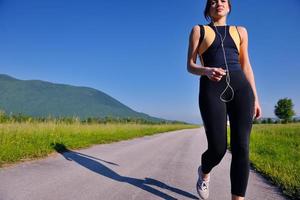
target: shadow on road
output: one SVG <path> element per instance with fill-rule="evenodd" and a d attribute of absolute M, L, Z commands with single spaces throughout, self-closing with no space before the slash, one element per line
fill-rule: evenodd
<path fill-rule="evenodd" d="M 64 144 L 58 143 L 51 143 L 52 147 L 59 153 L 63 155 L 66 159 L 70 161 L 74 161 L 84 167 L 94 172 L 112 179 L 121 182 L 125 182 L 151 193 L 167 200 L 175 200 L 175 198 L 156 189 L 149 186 L 152 185 L 160 187 L 164 189 L 167 189 L 171 191 L 192 199 L 200 199 L 194 195 L 180 189 L 169 186 L 162 182 L 151 178 L 145 178 L 144 180 L 120 175 L 106 166 L 98 162 L 99 161 L 114 165 L 118 165 L 117 164 L 109 162 L 87 155 L 77 152 L 69 150 Z"/>

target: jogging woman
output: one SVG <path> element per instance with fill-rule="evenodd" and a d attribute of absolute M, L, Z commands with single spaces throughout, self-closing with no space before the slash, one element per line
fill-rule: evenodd
<path fill-rule="evenodd" d="M 231 4 L 230 0 L 207 0 L 206 7 L 204 13 L 206 19 L 211 22 L 204 25 L 195 25 L 190 33 L 187 66 L 188 71 L 193 74 L 200 76 L 199 97 L 199 107 L 204 126 L 208 144 L 208 149 L 201 155 L 201 164 L 198 169 L 199 178 L 196 185 L 199 196 L 203 199 L 208 199 L 209 191 L 210 172 L 215 166 L 219 164 L 225 154 L 227 147 L 227 114 L 229 118 L 231 135 L 230 139 L 232 158 L 230 169 L 230 176 L 232 200 L 243 200 L 245 196 L 248 182 L 250 164 L 249 161 L 249 142 L 253 119 L 257 119 L 261 117 L 261 109 L 256 90 L 253 72 L 250 63 L 248 53 L 248 38 L 247 29 L 242 26 L 227 25 L 226 20 L 228 15 L 231 11 Z M 196 64 L 197 56 L 198 54 L 202 65 Z"/>

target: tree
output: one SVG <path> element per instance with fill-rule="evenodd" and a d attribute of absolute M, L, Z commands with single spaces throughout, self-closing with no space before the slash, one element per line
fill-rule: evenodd
<path fill-rule="evenodd" d="M 274 112 L 277 117 L 283 120 L 284 123 L 291 121 L 292 117 L 296 114 L 294 110 L 293 111 L 293 106 L 294 106 L 291 99 L 287 98 L 283 98 L 285 99 L 280 99 L 275 106 L 275 108 Z"/>
<path fill-rule="evenodd" d="M 270 124 L 272 123 L 272 119 L 271 118 L 267 118 L 267 123 Z"/>

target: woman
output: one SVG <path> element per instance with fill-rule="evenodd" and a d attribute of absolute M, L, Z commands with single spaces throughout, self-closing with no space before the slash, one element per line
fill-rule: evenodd
<path fill-rule="evenodd" d="M 198 169 L 199 177 L 197 183 L 197 192 L 202 199 L 208 199 L 209 189 L 210 171 L 220 162 L 225 154 L 227 146 L 227 114 L 229 118 L 231 136 L 230 138 L 232 158 L 230 169 L 230 176 L 232 200 L 240 200 L 244 199 L 248 182 L 249 172 L 249 138 L 252 127 L 253 118 L 257 119 L 261 117 L 261 109 L 256 90 L 253 72 L 250 63 L 248 53 L 248 38 L 247 29 L 242 26 L 227 25 L 226 21 L 227 17 L 231 10 L 231 4 L 230 0 L 207 0 L 206 7 L 204 12 L 205 18 L 211 22 L 205 25 L 195 25 L 190 34 L 187 67 L 190 73 L 200 76 L 199 106 L 204 126 L 208 144 L 208 149 L 201 155 L 201 165 Z M 200 57 L 201 65 L 196 64 L 197 54 Z"/>

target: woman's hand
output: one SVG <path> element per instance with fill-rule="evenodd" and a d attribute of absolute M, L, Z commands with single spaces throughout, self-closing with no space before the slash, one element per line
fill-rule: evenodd
<path fill-rule="evenodd" d="M 205 72 L 205 74 L 210 80 L 215 81 L 220 81 L 223 75 L 226 75 L 226 70 L 222 69 L 224 68 L 209 67 L 205 67 L 207 68 Z"/>
<path fill-rule="evenodd" d="M 254 108 L 254 112 L 253 119 L 259 119 L 261 117 L 262 113 L 260 105 L 258 101 L 259 100 L 255 100 Z"/>

